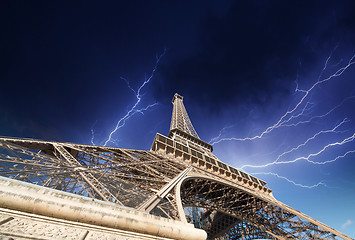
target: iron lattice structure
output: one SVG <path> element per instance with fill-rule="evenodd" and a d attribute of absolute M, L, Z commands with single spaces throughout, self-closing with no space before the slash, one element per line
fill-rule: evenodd
<path fill-rule="evenodd" d="M 195 227 L 205 229 L 209 239 L 350 239 L 351 238 L 304 214 L 278 201 L 274 198 L 270 189 L 266 187 L 266 182 L 225 164 L 212 154 L 213 147 L 200 139 L 193 127 L 183 104 L 183 98 L 176 93 L 173 99 L 173 110 L 171 126 L 168 137 L 157 133 L 150 151 L 136 150 L 88 145 L 2 137 L 0 141 L 0 172 L 3 176 L 63 191 L 81 195 L 149 212 L 152 214 L 182 221 L 195 223 Z"/>

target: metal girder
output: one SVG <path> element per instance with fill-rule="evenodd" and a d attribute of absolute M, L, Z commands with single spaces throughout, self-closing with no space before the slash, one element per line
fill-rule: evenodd
<path fill-rule="evenodd" d="M 138 206 L 138 210 L 141 210 L 149 212 L 155 207 L 156 207 L 161 200 L 167 196 L 178 183 L 182 181 L 183 178 L 187 175 L 190 170 L 191 172 L 192 167 L 188 167 L 188 168 L 184 170 L 178 175 L 173 179 L 158 192 L 153 196 L 150 198 L 139 207 Z"/>
<path fill-rule="evenodd" d="M 237 187 L 221 183 L 217 176 L 213 179 L 202 179 L 191 177 L 185 179 L 180 189 L 182 202 L 182 206 L 196 206 L 205 209 L 213 210 L 238 219 L 249 226 L 253 226 L 254 231 L 249 227 L 249 233 L 257 234 L 254 228 L 258 229 L 258 235 L 261 239 L 266 236 L 279 239 L 290 239 L 288 238 L 300 239 L 304 238 L 309 239 L 335 239 L 336 235 L 346 239 L 350 238 L 324 225 L 314 223 L 313 219 L 309 217 L 305 218 L 296 213 L 280 207 L 276 199 L 270 199 L 268 198 L 262 199 L 250 193 L 245 192 Z M 241 230 L 240 226 L 236 223 L 235 227 L 227 227 L 218 233 L 209 229 L 205 230 L 210 231 L 209 236 L 215 236 L 219 235 L 221 237 L 237 235 L 244 231 L 244 235 L 246 230 Z M 234 198 L 228 198 L 226 192 L 230 194 L 245 196 L 237 200 Z M 230 220 L 228 217 L 223 220 Z"/>
<path fill-rule="evenodd" d="M 121 205 L 123 205 L 100 181 L 89 172 L 86 172 L 80 171 L 78 173 L 84 180 L 103 200 L 108 201 L 112 201 Z M 66 149 L 62 146 L 58 144 L 53 144 L 54 148 L 58 151 L 61 157 L 65 160 L 71 165 L 75 166 L 79 170 L 82 166 Z"/>
<path fill-rule="evenodd" d="M 59 143 L 25 139 L 0 138 L 0 175 L 8 177 L 86 196 L 106 201 L 120 203 L 126 206 L 137 207 L 160 190 L 161 188 L 182 171 L 187 168 L 186 164 L 182 164 L 175 161 L 168 160 L 147 151 L 131 150 L 65 143 Z"/>

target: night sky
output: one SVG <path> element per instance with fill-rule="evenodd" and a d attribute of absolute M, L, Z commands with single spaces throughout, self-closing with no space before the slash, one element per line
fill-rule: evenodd
<path fill-rule="evenodd" d="M 176 92 L 182 95 L 191 120 L 201 139 L 214 144 L 214 154 L 224 162 L 254 175 L 266 181 L 277 199 L 354 238 L 355 232 L 355 108 L 355 55 L 355 1 L 120 1 L 5 1 L 0 1 L 0 82 L 0 135 L 77 143 L 103 145 L 119 120 L 129 114 L 120 124 L 108 146 L 149 150 L 156 132 L 168 135 L 172 108 L 171 99 Z M 255 167 L 275 161 L 287 163 Z M 140 89 L 139 102 L 136 106 L 138 90 L 146 79 L 146 84 Z M 322 164 L 307 163 L 306 158 L 311 161 Z M 264 133 L 270 126 L 277 126 Z M 292 112 L 282 118 L 287 111 Z"/>

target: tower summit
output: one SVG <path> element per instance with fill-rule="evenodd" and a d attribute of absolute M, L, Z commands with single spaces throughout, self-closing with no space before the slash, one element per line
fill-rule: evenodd
<path fill-rule="evenodd" d="M 172 99 L 173 109 L 170 128 L 170 131 L 175 130 L 179 130 L 184 132 L 194 137 L 199 139 L 199 137 L 192 124 L 189 118 L 186 110 L 183 103 L 183 97 L 180 95 L 176 93 Z"/>
<path fill-rule="evenodd" d="M 197 144 L 200 147 L 206 150 L 213 151 L 213 146 L 205 142 L 200 139 L 192 124 L 188 115 L 185 107 L 183 103 L 183 97 L 176 92 L 172 100 L 173 108 L 170 129 L 168 137 L 169 137 L 178 142 L 181 142 L 193 146 Z"/>

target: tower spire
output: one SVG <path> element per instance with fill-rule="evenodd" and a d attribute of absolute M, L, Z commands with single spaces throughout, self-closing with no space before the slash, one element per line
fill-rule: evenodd
<path fill-rule="evenodd" d="M 172 100 L 173 105 L 173 109 L 170 128 L 170 131 L 177 129 L 186 133 L 196 138 L 200 139 L 191 122 L 188 115 L 183 103 L 183 97 L 176 93 L 175 94 Z"/>
<path fill-rule="evenodd" d="M 183 97 L 176 92 L 172 100 L 173 109 L 170 128 L 169 137 L 177 141 L 181 138 L 187 140 L 191 146 L 196 144 L 200 147 L 202 147 L 209 150 L 209 151 L 213 151 L 213 147 L 209 144 L 200 139 L 191 122 L 188 115 L 183 103 Z"/>

